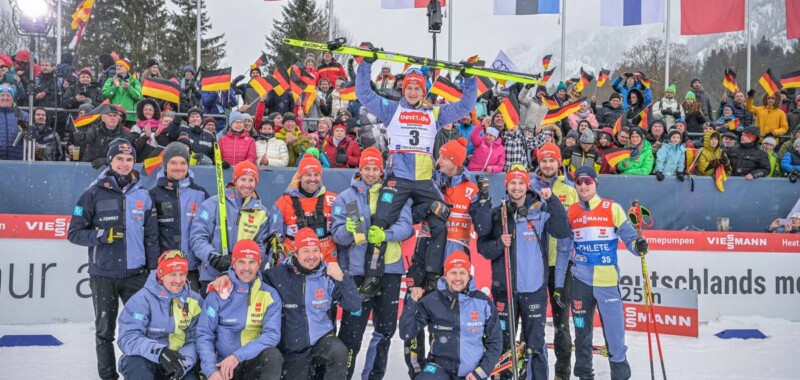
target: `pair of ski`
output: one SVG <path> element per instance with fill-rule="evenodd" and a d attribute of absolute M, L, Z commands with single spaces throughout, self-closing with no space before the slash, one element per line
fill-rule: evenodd
<path fill-rule="evenodd" d="M 516 341 L 516 353 L 518 358 L 517 367 L 519 370 L 519 377 L 524 378 L 527 370 L 527 363 L 529 359 L 529 354 L 525 345 L 524 342 Z M 512 371 L 513 364 L 511 358 L 511 350 L 509 349 L 501 355 L 495 367 L 489 376 L 497 376 L 503 373 Z M 592 347 L 592 353 L 599 356 L 610 357 L 606 346 L 594 345 Z M 554 349 L 554 345 L 548 342 L 547 347 L 549 349 Z M 573 345 L 572 349 L 573 353 L 575 349 Z"/>

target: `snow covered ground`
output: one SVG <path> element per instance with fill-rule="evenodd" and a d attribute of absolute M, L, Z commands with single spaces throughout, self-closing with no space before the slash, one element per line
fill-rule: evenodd
<path fill-rule="evenodd" d="M 800 323 L 760 317 L 727 317 L 700 327 L 699 339 L 678 337 L 662 336 L 667 372 L 670 379 L 800 379 L 800 350 L 797 343 L 800 339 Z M 20 325 L 0 325 L 0 335 L 13 334 L 51 334 L 65 344 L 58 347 L 32 347 L 0 348 L 0 379 L 97 379 L 95 360 L 93 324 L 88 323 L 74 324 Z M 633 372 L 633 379 L 650 379 L 646 333 L 627 333 L 628 356 Z M 387 379 L 406 379 L 406 369 L 402 354 L 402 342 L 395 336 L 391 351 Z M 762 340 L 719 339 L 713 335 L 723 330 L 733 328 L 758 328 L 769 338 Z M 594 365 L 598 379 L 609 378 L 607 359 L 595 356 Z M 371 331 L 369 328 L 364 340 L 357 371 L 363 367 L 363 358 Z M 600 329 L 595 329 L 595 344 L 603 343 Z M 552 328 L 548 326 L 548 342 L 551 338 Z M 551 369 L 555 359 L 551 351 L 550 356 Z M 655 371 L 660 372 L 657 362 Z"/>

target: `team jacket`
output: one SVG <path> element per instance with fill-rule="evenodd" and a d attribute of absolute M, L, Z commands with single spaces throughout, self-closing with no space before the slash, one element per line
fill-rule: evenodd
<path fill-rule="evenodd" d="M 474 107 L 477 99 L 477 83 L 474 77 L 463 79 L 463 95 L 460 101 L 442 106 L 416 108 L 410 104 L 403 98 L 398 102 L 381 97 L 371 88 L 371 64 L 363 60 L 359 65 L 356 77 L 356 94 L 359 100 L 368 111 L 386 124 L 387 130 L 391 129 L 399 108 L 403 111 L 419 114 L 424 113 L 423 117 L 431 117 L 436 130 L 427 132 L 433 135 L 444 125 L 456 122 L 465 115 L 469 114 Z M 386 175 L 411 180 L 431 180 L 434 166 L 432 149 L 434 142 L 431 137 L 430 145 L 422 148 L 428 148 L 426 152 L 393 152 L 397 144 L 390 142 L 390 147 Z M 401 114 L 399 120 L 403 119 Z"/>
<path fill-rule="evenodd" d="M 354 245 L 354 238 L 352 233 L 346 230 L 347 212 L 347 205 L 355 201 L 358 206 L 359 214 L 363 219 L 362 223 L 364 231 L 368 231 L 371 226 L 371 217 L 377 207 L 377 203 L 382 184 L 376 184 L 369 188 L 356 173 L 349 188 L 340 193 L 333 204 L 333 218 L 331 230 L 334 242 L 338 245 L 338 258 L 342 269 L 352 276 L 364 275 L 365 257 L 368 244 Z M 385 256 L 385 273 L 396 274 L 405 274 L 405 269 L 402 259 L 401 242 L 411 237 L 414 232 L 411 216 L 411 200 L 409 200 L 401 211 L 397 222 L 385 230 L 387 245 Z"/>
<path fill-rule="evenodd" d="M 124 189 L 120 189 L 114 177 L 107 169 L 83 192 L 74 208 L 68 231 L 68 240 L 74 244 L 88 247 L 89 261 L 88 274 L 119 278 L 124 278 L 139 273 L 144 268 L 155 269 L 160 252 L 158 240 L 158 227 L 149 193 L 141 187 L 138 172 L 134 171 L 132 183 Z M 105 230 L 117 225 L 125 225 L 125 238 L 109 244 L 100 240 Z"/>
<path fill-rule="evenodd" d="M 360 310 L 362 302 L 361 297 L 351 277 L 347 274 L 342 282 L 337 282 L 326 274 L 327 264 L 323 263 L 318 269 L 307 275 L 300 272 L 295 266 L 291 258 L 287 258 L 281 264 L 266 270 L 266 280 L 277 289 L 283 302 L 283 317 L 280 343 L 278 347 L 287 361 L 299 360 L 308 356 L 312 347 L 317 343 L 320 338 L 333 333 L 333 325 L 328 314 L 333 302 L 337 301 L 344 310 L 351 312 L 356 312 Z"/>
<path fill-rule="evenodd" d="M 477 246 L 479 253 L 492 263 L 492 291 L 506 291 L 505 261 L 504 257 L 505 247 L 500 238 L 503 233 L 501 218 L 505 217 L 509 232 L 512 236 L 512 244 L 509 251 L 512 270 L 511 275 L 514 282 L 514 292 L 532 293 L 547 285 L 549 273 L 548 267 L 549 237 L 552 236 L 558 239 L 568 238 L 570 231 L 564 208 L 556 196 L 552 196 L 545 202 L 541 202 L 529 191 L 524 204 L 525 210 L 520 211 L 524 216 L 520 217 L 515 203 L 507 200 L 507 215 L 501 216 L 501 206 L 495 207 L 492 211 L 492 229 L 490 233 L 479 238 Z"/>
<path fill-rule="evenodd" d="M 288 252 L 294 252 L 294 237 L 301 227 L 309 227 L 314 230 L 320 240 L 324 261 L 329 262 L 336 261 L 336 247 L 331 234 L 332 205 L 337 196 L 334 192 L 327 191 L 323 185 L 312 197 L 306 197 L 296 188 L 291 188 L 276 201 L 272 208 L 272 218 L 270 222 L 270 232 L 279 234 L 284 239 L 283 244 Z M 295 208 L 297 201 L 304 214 L 305 226 L 301 221 Z"/>
<path fill-rule="evenodd" d="M 156 278 L 156 271 L 151 272 L 143 289 L 139 290 L 125 305 L 119 317 L 119 336 L 118 345 L 123 354 L 120 364 L 126 356 L 141 356 L 154 363 L 159 363 L 159 355 L 165 347 L 180 352 L 185 358 L 184 369 L 188 371 L 197 361 L 196 341 L 197 337 L 197 325 L 201 311 L 201 297 L 186 286 L 177 294 L 170 293 Z"/>
<path fill-rule="evenodd" d="M 531 187 L 539 193 L 543 187 L 551 187 L 553 195 L 558 197 L 559 201 L 564 205 L 565 209 L 568 209 L 570 205 L 578 201 L 578 196 L 573 183 L 567 179 L 561 174 L 549 181 L 541 177 L 539 170 L 532 175 Z M 572 250 L 571 242 L 564 239 L 557 239 L 551 236 L 549 240 L 549 261 L 548 263 L 550 267 L 555 267 L 556 263 L 557 253 L 559 249 Z"/>
<path fill-rule="evenodd" d="M 197 349 L 201 362 L 201 370 L 209 378 L 218 368 L 216 364 L 232 354 L 241 362 L 255 358 L 265 349 L 277 346 L 281 336 L 281 298 L 275 289 L 262 281 L 260 272 L 252 283 L 240 282 L 232 268 L 228 270 L 228 275 L 232 283 L 232 290 L 229 297 L 223 301 L 216 291 L 210 291 L 206 298 L 197 328 Z"/>
<path fill-rule="evenodd" d="M 155 207 L 158 223 L 160 252 L 176 249 L 182 250 L 187 256 L 190 270 L 198 270 L 200 261 L 191 250 L 189 243 L 190 227 L 200 206 L 208 196 L 207 190 L 193 182 L 193 174 L 190 169 L 187 177 L 180 181 L 169 180 L 161 169 L 158 173 L 156 185 L 148 191 Z"/>
<path fill-rule="evenodd" d="M 487 379 L 497 362 L 502 350 L 502 335 L 495 307 L 484 293 L 475 290 L 474 282 L 470 280 L 469 291 L 456 294 L 447 289 L 444 278 L 439 278 L 438 290 L 427 295 L 418 302 L 407 296 L 399 323 L 400 335 L 403 340 L 409 340 L 415 338 L 418 332 L 428 326 L 431 345 L 428 361 L 436 364 L 453 376 L 464 377 L 471 373 L 481 379 Z M 425 371 L 441 369 L 425 367 Z"/>
<path fill-rule="evenodd" d="M 264 259 L 264 241 L 267 235 L 268 211 L 255 193 L 246 199 L 241 199 L 231 187 L 224 191 L 226 195 L 227 234 L 229 254 L 237 241 L 241 239 L 252 239 L 260 246 Z M 213 256 L 222 254 L 221 239 L 218 220 L 218 196 L 214 195 L 202 203 L 192 224 L 189 239 L 189 245 L 196 258 L 200 260 L 200 281 L 212 281 L 219 275 L 218 271 L 210 265 L 210 261 Z"/>
<path fill-rule="evenodd" d="M 627 219 L 627 215 L 620 205 L 611 200 L 601 199 L 596 195 L 587 202 L 578 201 L 570 206 L 568 216 L 572 231 L 571 238 L 567 240 L 571 246 L 574 242 L 574 250 L 559 250 L 555 271 L 556 277 L 555 282 L 557 287 L 563 287 L 567 266 L 570 261 L 574 262 L 571 272 L 574 277 L 588 285 L 600 287 L 618 287 L 619 269 L 617 262 L 618 239 L 622 240 L 632 254 L 636 255 L 635 242 L 637 235 L 636 230 Z"/>

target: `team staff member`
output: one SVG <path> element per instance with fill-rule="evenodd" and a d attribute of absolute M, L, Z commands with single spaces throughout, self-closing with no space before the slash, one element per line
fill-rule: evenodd
<path fill-rule="evenodd" d="M 488 379 L 500 356 L 502 348 L 502 337 L 497 312 L 493 304 L 485 294 L 476 290 L 470 275 L 470 259 L 464 252 L 456 251 L 449 256 L 445 264 L 445 275 L 439 279 L 437 290 L 423 297 L 410 293 L 406 300 L 400 322 L 400 335 L 405 340 L 413 339 L 418 335 L 418 331 L 428 326 L 429 333 L 433 337 L 431 350 L 424 368 L 415 379 L 420 380 L 447 380 L 454 379 L 479 380 Z"/>
<path fill-rule="evenodd" d="M 124 304 L 143 287 L 147 278 L 147 270 L 156 268 L 159 254 L 158 227 L 152 202 L 147 191 L 141 187 L 138 172 L 133 169 L 137 154 L 131 143 L 124 139 L 115 139 L 109 143 L 107 158 L 109 166 L 82 194 L 74 208 L 68 231 L 68 240 L 74 244 L 88 247 L 90 284 L 95 315 L 96 345 L 99 378 L 104 379 L 117 379 L 116 361 L 113 342 L 120 298 Z"/>
<path fill-rule="evenodd" d="M 185 254 L 177 249 L 164 252 L 159 258 L 157 271 L 151 272 L 143 289 L 136 293 L 128 302 L 122 312 L 119 319 L 120 330 L 119 347 L 123 355 L 120 359 L 120 370 L 126 379 L 152 379 L 166 377 L 173 379 L 198 380 L 194 367 L 197 362 L 196 341 L 196 327 L 201 310 L 201 297 L 187 286 L 187 277 L 189 270 L 189 263 Z"/>
<path fill-rule="evenodd" d="M 548 289 L 554 325 L 554 350 L 556 358 L 556 362 L 554 367 L 556 379 L 569 379 L 571 372 L 572 339 L 570 335 L 569 322 L 569 309 L 560 307 L 556 302 L 553 294 L 555 290 L 555 267 L 558 249 L 571 249 L 571 241 L 549 237 L 549 263 Z M 566 179 L 561 162 L 561 152 L 558 146 L 552 143 L 547 143 L 538 149 L 537 154 L 539 165 L 538 169 L 533 175 L 531 185 L 535 191 L 540 192 L 542 188 L 549 187 L 566 209 L 578 200 L 577 193 L 572 182 Z M 567 267 L 567 274 L 564 286 L 564 291 L 561 295 L 563 300 L 568 299 L 569 291 L 569 267 Z"/>
<path fill-rule="evenodd" d="M 569 257 L 570 250 L 559 250 L 556 267 L 556 287 L 554 294 L 557 302 L 566 307 L 561 298 L 568 263 L 572 261 L 570 294 L 575 332 L 575 361 L 574 375 L 582 379 L 593 379 L 592 358 L 592 324 L 595 306 L 599 309 L 605 338 L 608 349 L 612 380 L 627 380 L 632 375 L 627 361 L 624 334 L 623 306 L 619 289 L 619 268 L 617 264 L 617 253 L 618 239 L 623 241 L 630 252 L 637 256 L 646 254 L 648 250 L 647 240 L 637 237 L 636 231 L 627 219 L 627 215 L 620 205 L 608 199 L 602 199 L 597 194 L 597 175 L 593 167 L 583 166 L 575 171 L 575 185 L 580 201 L 571 205 L 568 212 L 575 252 Z"/>
<path fill-rule="evenodd" d="M 189 168 L 190 154 L 189 149 L 186 145 L 179 142 L 171 142 L 163 151 L 163 170 L 159 171 L 156 184 L 149 192 L 156 211 L 159 229 L 159 243 L 161 251 L 178 250 L 185 253 L 189 264 L 188 281 L 192 290 L 198 293 L 200 288 L 199 277 L 200 260 L 195 256 L 190 247 L 189 242 L 192 221 L 196 218 L 196 213 L 199 207 L 208 196 L 207 191 L 194 182 L 193 175 Z"/>
<path fill-rule="evenodd" d="M 247 239 L 253 240 L 258 243 L 263 255 L 264 250 L 263 244 L 268 232 L 268 211 L 255 191 L 259 177 L 257 167 L 252 162 L 244 161 L 234 167 L 232 179 L 225 190 L 226 212 L 228 247 L 233 247 L 238 240 Z M 221 273 L 227 271 L 231 263 L 231 255 L 222 255 L 221 240 L 219 229 L 218 195 L 214 195 L 203 202 L 197 212 L 197 217 L 192 223 L 189 244 L 196 257 L 200 259 L 200 272 L 201 294 L 205 295 L 207 285 Z"/>
<path fill-rule="evenodd" d="M 253 240 L 245 239 L 237 242 L 232 251 L 232 266 L 226 273 L 227 285 L 219 288 L 212 287 L 209 291 L 203 306 L 205 310 L 197 327 L 197 348 L 201 361 L 201 368 L 208 380 L 252 380 L 280 380 L 283 358 L 277 347 L 281 335 L 281 299 L 276 290 L 262 281 L 262 277 L 259 270 L 262 256 L 260 247 Z"/>
<path fill-rule="evenodd" d="M 344 272 L 353 277 L 357 286 L 361 286 L 365 280 L 365 270 L 368 248 L 374 246 L 366 243 L 355 245 L 354 235 L 356 231 L 357 221 L 347 216 L 347 205 L 355 202 L 365 231 L 369 231 L 368 237 L 371 243 L 386 244 L 384 257 L 385 272 L 377 281 L 373 296 L 363 299 L 360 310 L 350 313 L 343 313 L 341 327 L 338 336 L 349 350 L 348 371 L 347 378 L 352 379 L 355 362 L 360 349 L 364 333 L 371 311 L 374 328 L 361 378 L 381 379 L 385 376 L 390 344 L 397 326 L 398 308 L 401 278 L 405 271 L 400 243 L 410 237 L 414 232 L 412 223 L 410 201 L 408 201 L 396 223 L 384 231 L 371 226 L 371 217 L 376 210 L 382 181 L 383 161 L 381 152 L 375 147 L 364 149 L 359 162 L 359 170 L 352 179 L 350 188 L 343 191 L 333 203 L 333 222 L 331 230 L 339 251 L 338 258 Z"/>
<path fill-rule="evenodd" d="M 516 324 L 519 317 L 522 322 L 522 337 L 530 353 L 527 371 L 535 380 L 548 380 L 548 354 L 544 339 L 546 318 L 549 241 L 550 236 L 559 239 L 568 238 L 570 231 L 565 209 L 549 187 L 543 187 L 538 194 L 530 186 L 530 175 L 522 165 L 513 165 L 505 177 L 507 201 L 506 215 L 502 214 L 500 205 L 492 211 L 492 228 L 490 233 L 480 238 L 478 242 L 478 252 L 492 263 L 492 293 L 498 309 L 503 325 Z M 512 298 L 516 315 L 510 315 L 505 305 L 509 299 L 506 275 L 505 254 L 506 248 L 510 257 Z M 504 350 L 512 349 L 516 337 L 510 337 L 509 329 L 504 329 Z M 507 226 L 507 232 L 502 231 L 504 221 Z"/>

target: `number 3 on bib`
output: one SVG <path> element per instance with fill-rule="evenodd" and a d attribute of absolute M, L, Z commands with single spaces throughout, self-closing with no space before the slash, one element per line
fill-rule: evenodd
<path fill-rule="evenodd" d="M 420 141 L 419 135 L 420 137 L 420 135 L 419 131 L 415 130 L 409 131 L 409 133 L 411 137 L 409 140 L 409 144 L 412 146 L 418 146 Z"/>

